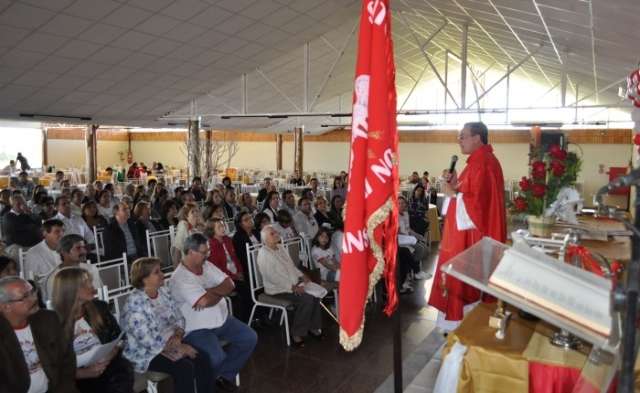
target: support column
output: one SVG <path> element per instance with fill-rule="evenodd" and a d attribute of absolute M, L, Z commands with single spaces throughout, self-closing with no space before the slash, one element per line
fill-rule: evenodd
<path fill-rule="evenodd" d="M 283 167 L 283 138 L 282 134 L 276 134 L 276 169 L 278 172 L 282 171 Z"/>
<path fill-rule="evenodd" d="M 213 171 L 212 164 L 212 148 L 213 134 L 212 136 L 213 131 L 210 129 L 206 130 L 205 154 L 205 176 L 208 180 L 212 175 Z"/>
<path fill-rule="evenodd" d="M 87 179 L 87 183 L 91 183 L 95 181 L 97 177 L 97 130 L 99 127 L 99 125 L 87 125 L 85 133 L 85 139 L 87 151 L 86 158 Z"/>
<path fill-rule="evenodd" d="M 303 127 L 298 127 L 294 129 L 294 171 L 297 172 L 300 177 L 303 173 L 303 145 L 304 141 L 303 132 Z"/>
<path fill-rule="evenodd" d="M 48 165 L 48 132 L 47 128 L 43 127 L 42 128 L 42 164 L 43 172 L 46 172 Z"/>
<path fill-rule="evenodd" d="M 188 160 L 187 171 L 188 181 L 191 181 L 196 176 L 201 176 L 201 150 L 199 133 L 200 125 L 199 117 L 198 119 L 188 121 Z"/>

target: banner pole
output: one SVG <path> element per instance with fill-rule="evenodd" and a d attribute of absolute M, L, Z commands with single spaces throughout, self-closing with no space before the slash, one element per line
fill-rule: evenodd
<path fill-rule="evenodd" d="M 394 393 L 403 393 L 402 358 L 401 323 L 401 317 L 400 306 L 399 304 L 393 315 L 393 351 L 394 373 Z M 396 269 L 399 265 L 397 263 Z M 397 292 L 397 285 L 396 290 Z"/>

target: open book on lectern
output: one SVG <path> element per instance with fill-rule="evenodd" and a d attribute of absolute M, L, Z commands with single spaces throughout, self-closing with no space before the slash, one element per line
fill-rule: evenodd
<path fill-rule="evenodd" d="M 517 243 L 510 249 L 505 250 L 504 255 L 489 279 L 488 286 L 504 291 L 513 296 L 520 298 L 598 335 L 607 338 L 611 335 L 612 325 L 612 319 L 610 311 L 610 294 L 612 285 L 610 280 L 557 260 L 531 249 L 525 244 Z"/>

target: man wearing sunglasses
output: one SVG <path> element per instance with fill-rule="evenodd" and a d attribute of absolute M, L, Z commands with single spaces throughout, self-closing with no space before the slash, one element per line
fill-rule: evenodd
<path fill-rule="evenodd" d="M 76 368 L 75 355 L 70 342 L 64 339 L 61 324 L 55 312 L 39 309 L 35 288 L 19 277 L 11 276 L 0 279 L 0 364 L 4 365 L 0 370 L 0 392 L 33 393 L 76 393 L 75 374 Z"/>

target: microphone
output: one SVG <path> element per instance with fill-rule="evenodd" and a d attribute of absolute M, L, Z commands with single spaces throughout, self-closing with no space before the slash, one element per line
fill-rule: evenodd
<path fill-rule="evenodd" d="M 455 169 L 456 164 L 458 160 L 458 156 L 456 155 L 452 155 L 449 168 L 449 180 L 446 182 L 450 183 L 452 178 L 452 174 Z"/>

